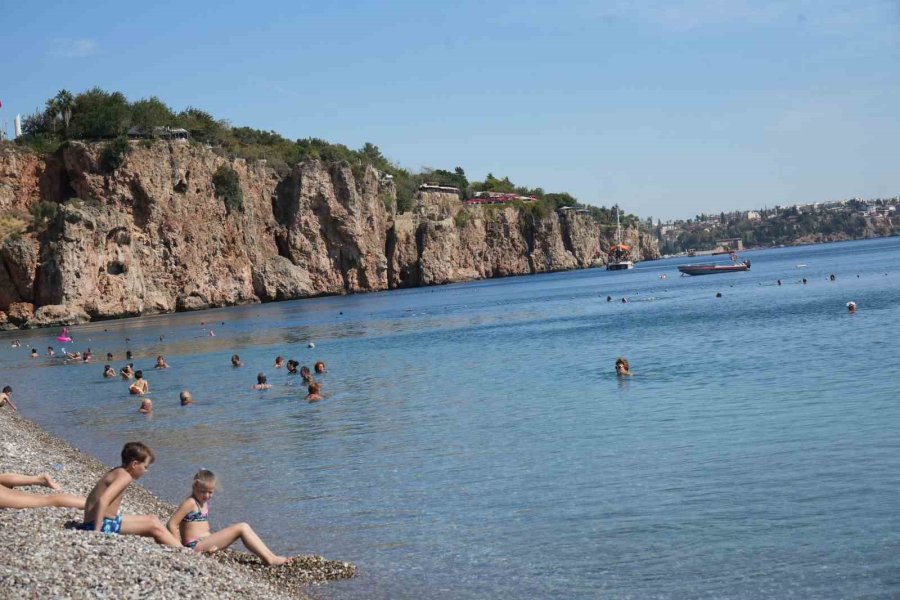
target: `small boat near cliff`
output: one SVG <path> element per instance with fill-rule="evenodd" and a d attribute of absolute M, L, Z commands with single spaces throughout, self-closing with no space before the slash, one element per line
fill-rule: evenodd
<path fill-rule="evenodd" d="M 617 222 L 616 229 L 616 244 L 610 247 L 608 251 L 607 266 L 607 270 L 626 270 L 635 268 L 633 262 L 630 258 L 630 246 L 621 243 L 621 228 L 619 220 L 619 213 L 618 206 L 616 206 L 616 218 Z"/>
<path fill-rule="evenodd" d="M 703 275 L 734 272 L 749 271 L 751 262 L 746 260 L 741 262 L 734 262 L 731 264 L 704 264 L 682 265 L 678 267 L 679 271 L 684 275 Z"/>

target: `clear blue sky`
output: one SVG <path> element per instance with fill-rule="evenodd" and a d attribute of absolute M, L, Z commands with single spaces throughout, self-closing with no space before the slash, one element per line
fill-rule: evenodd
<path fill-rule="evenodd" d="M 641 217 L 686 218 L 695 214 L 852 197 L 884 197 L 900 195 L 900 3 L 896 0 L 827 0 L 788 2 L 764 0 L 613 0 L 608 2 L 463 0 L 450 3 L 338 1 L 174 2 L 0 2 L 2 64 L 0 124 L 10 128 L 15 114 L 32 112 L 63 87 L 77 93 L 94 86 L 121 91 L 131 100 L 155 95 L 177 110 L 194 105 L 234 124 L 274 130 L 290 138 L 315 136 L 356 148 L 370 140 L 395 162 L 409 169 L 463 167 L 470 179 L 507 175 L 517 184 L 569 192 L 594 205 L 619 205 Z"/>

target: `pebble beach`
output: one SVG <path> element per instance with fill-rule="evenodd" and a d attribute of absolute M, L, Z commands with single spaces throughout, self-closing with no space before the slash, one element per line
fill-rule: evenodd
<path fill-rule="evenodd" d="M 316 556 L 298 556 L 286 567 L 267 568 L 253 555 L 235 551 L 226 551 L 211 555 L 198 555 L 157 545 L 152 539 L 133 536 L 115 536 L 81 531 L 74 528 L 83 518 L 80 510 L 61 508 L 20 509 L 0 509 L 0 598 L 177 598 L 188 597 L 297 599 L 304 598 L 303 588 L 308 585 L 354 576 L 356 569 L 353 565 Z M 49 473 L 65 492 L 85 496 L 108 467 L 60 439 L 50 435 L 6 406 L 0 409 L 0 471 L 32 475 Z M 154 514 L 165 522 L 176 507 L 159 499 L 138 484 L 133 482 L 125 494 L 122 507 L 126 514 Z M 45 487 L 22 487 L 23 491 L 45 494 L 53 492 Z"/>

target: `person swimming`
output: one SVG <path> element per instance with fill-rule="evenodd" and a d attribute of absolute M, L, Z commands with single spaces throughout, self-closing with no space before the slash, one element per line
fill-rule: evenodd
<path fill-rule="evenodd" d="M 253 385 L 251 389 L 256 390 L 266 390 L 272 388 L 271 384 L 268 384 L 266 375 L 260 371 L 257 376 L 257 384 Z"/>
<path fill-rule="evenodd" d="M 297 366 L 298 368 L 299 362 L 293 359 L 289 359 L 287 362 L 287 373 L 290 375 L 294 375 L 298 374 Z"/>
<path fill-rule="evenodd" d="M 169 367 L 163 355 L 159 355 L 156 360 L 155 369 L 164 369 Z"/>
<path fill-rule="evenodd" d="M 282 368 L 284 365 L 284 360 L 282 356 L 277 356 L 274 363 L 274 367 L 277 368 Z"/>
<path fill-rule="evenodd" d="M 317 382 L 311 382 L 308 386 L 308 393 L 305 399 L 310 402 L 314 402 L 319 401 L 325 398 L 320 394 L 321 388 L 321 384 Z"/>
<path fill-rule="evenodd" d="M 309 368 L 306 365 L 300 368 L 299 373 L 305 383 L 311 383 L 313 380 L 313 378 Z"/>
<path fill-rule="evenodd" d="M 182 406 L 192 405 L 193 401 L 191 393 L 187 390 L 182 390 L 179 395 L 181 407 Z"/>
<path fill-rule="evenodd" d="M 105 378 L 113 378 L 117 375 L 115 371 L 110 364 L 106 364 L 104 367 L 103 376 Z"/>
<path fill-rule="evenodd" d="M 320 360 L 321 361 L 317 361 L 314 365 L 314 370 L 316 374 L 324 374 L 326 371 L 326 367 L 324 362 Z"/>
<path fill-rule="evenodd" d="M 126 380 L 131 379 L 134 377 L 133 363 L 127 363 L 120 371 L 121 378 Z"/>
<path fill-rule="evenodd" d="M 231 358 L 231 365 L 234 367 L 240 367 L 244 366 L 244 365 L 240 358 L 238 354 L 233 354 Z"/>
<path fill-rule="evenodd" d="M 151 399 L 147 398 L 143 398 L 141 404 L 139 408 L 139 412 L 143 414 L 148 414 L 152 413 L 153 409 L 153 404 Z"/>
<path fill-rule="evenodd" d="M 848 313 L 853 313 L 857 312 L 857 304 L 853 301 L 849 301 L 847 304 Z"/>
<path fill-rule="evenodd" d="M 615 362 L 615 369 L 617 376 L 622 377 L 629 377 L 633 375 L 630 371 L 630 367 L 629 363 L 627 359 L 623 357 L 618 357 Z"/>
<path fill-rule="evenodd" d="M 134 374 L 135 380 L 129 387 L 129 392 L 133 395 L 143 395 L 149 392 L 149 382 L 143 378 L 142 370 L 137 370 Z"/>

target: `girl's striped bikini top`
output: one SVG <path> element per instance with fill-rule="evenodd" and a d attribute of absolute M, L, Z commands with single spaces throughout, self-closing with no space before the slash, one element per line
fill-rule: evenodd
<path fill-rule="evenodd" d="M 198 510 L 189 512 L 185 516 L 183 520 L 185 522 L 204 522 L 208 521 L 208 503 L 206 506 L 206 510 L 201 513 L 201 507 L 198 502 Z"/>

